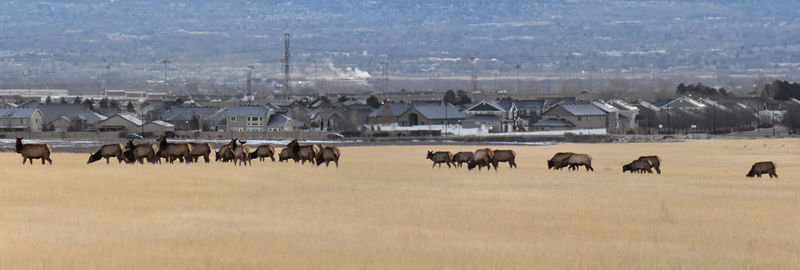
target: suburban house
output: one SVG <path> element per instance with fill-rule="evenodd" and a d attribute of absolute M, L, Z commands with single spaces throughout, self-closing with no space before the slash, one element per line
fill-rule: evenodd
<path fill-rule="evenodd" d="M 367 124 L 387 124 L 398 123 L 398 119 L 400 115 L 404 113 L 411 105 L 406 103 L 384 103 L 379 107 L 368 115 L 367 120 Z"/>
<path fill-rule="evenodd" d="M 217 130 L 235 132 L 266 132 L 270 130 L 268 126 L 272 116 L 276 114 L 274 109 L 270 106 L 256 105 L 242 105 L 230 108 L 229 108 L 222 113 L 220 119 L 217 123 Z M 279 123 L 282 118 L 274 118 L 275 123 Z M 285 123 L 292 126 L 292 121 L 286 121 Z M 284 126 L 284 130 L 288 127 Z M 272 128 L 274 131 L 276 128 Z"/>
<path fill-rule="evenodd" d="M 152 120 L 162 120 L 171 124 L 174 125 L 175 130 L 183 131 L 194 130 L 213 130 L 220 114 L 224 110 L 215 107 L 190 105 L 190 106 L 173 105 L 165 107 L 159 109 L 160 113 L 157 119 Z"/>
<path fill-rule="evenodd" d="M 542 120 L 534 124 L 534 130 L 540 131 L 551 130 L 578 129 L 598 129 L 607 127 L 607 113 L 590 102 L 562 102 L 552 107 L 543 113 Z"/>
<path fill-rule="evenodd" d="M 467 117 L 461 121 L 463 128 L 472 128 L 483 127 L 488 128 L 489 132 L 495 133 L 500 132 L 511 132 L 515 130 L 517 115 L 517 110 L 516 105 L 512 102 L 504 102 L 503 105 L 493 101 L 489 102 L 484 100 L 467 107 L 463 112 Z"/>
<path fill-rule="evenodd" d="M 415 102 L 402 113 L 398 117 L 398 122 L 400 126 L 432 125 L 457 124 L 467 117 L 465 114 L 458 110 L 458 108 L 450 104 L 444 104 L 440 102 Z"/>
<path fill-rule="evenodd" d="M 293 119 L 290 118 L 282 114 L 274 114 L 271 115 L 267 124 L 267 132 L 293 131 Z"/>
<path fill-rule="evenodd" d="M 175 130 L 175 125 L 172 124 L 161 120 L 154 120 L 156 121 L 151 121 L 145 124 L 144 123 L 143 129 L 144 133 L 148 133 L 156 135 L 160 135 L 165 133 L 168 132 L 174 132 Z"/>
<path fill-rule="evenodd" d="M 617 111 L 616 125 L 615 128 L 620 132 L 632 132 L 638 129 L 638 124 L 637 119 L 639 112 L 639 108 L 633 105 L 623 101 L 619 100 L 612 100 L 605 103 L 606 105 L 614 107 Z"/>
<path fill-rule="evenodd" d="M 522 100 L 500 101 L 496 102 L 503 107 L 509 109 L 513 106 L 516 111 L 516 115 L 514 119 L 515 123 L 515 131 L 532 131 L 532 125 L 541 119 L 541 115 L 546 107 L 547 101 L 546 99 L 538 99 L 536 100 Z"/>
<path fill-rule="evenodd" d="M 95 131 L 97 123 L 106 119 L 106 117 L 90 110 L 86 106 L 79 104 L 38 104 L 37 107 L 44 115 L 44 119 L 45 123 L 44 130 L 49 131 L 63 132 L 72 131 Z"/>
<path fill-rule="evenodd" d="M 117 113 L 97 123 L 97 130 L 102 132 L 123 131 L 132 132 L 136 132 L 141 131 L 144 122 L 133 114 L 129 113 Z"/>
<path fill-rule="evenodd" d="M 39 109 L 28 106 L 21 107 L 0 107 L 0 131 L 22 131 L 39 132 L 43 130 L 44 124 L 44 115 Z"/>
<path fill-rule="evenodd" d="M 313 110 L 308 117 L 311 129 L 320 130 L 327 130 L 329 131 L 342 130 L 346 129 L 345 124 L 345 120 L 340 110 L 336 109 L 328 108 Z"/>

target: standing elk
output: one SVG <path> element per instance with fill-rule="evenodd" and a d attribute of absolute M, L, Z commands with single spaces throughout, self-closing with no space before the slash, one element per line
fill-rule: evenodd
<path fill-rule="evenodd" d="M 753 165 L 750 170 L 746 176 L 748 177 L 752 177 L 756 176 L 760 179 L 762 174 L 768 174 L 772 179 L 773 177 L 777 178 L 778 176 L 776 173 L 776 164 L 771 161 L 767 161 L 763 162 L 758 162 Z"/>
<path fill-rule="evenodd" d="M 571 154 L 567 160 L 567 164 L 568 164 L 570 170 L 576 170 L 581 166 L 585 166 L 586 170 L 589 171 L 589 170 L 594 171 L 591 165 L 592 157 L 586 154 Z"/>
<path fill-rule="evenodd" d="M 511 168 L 515 168 L 518 166 L 515 162 L 515 158 L 516 154 L 515 151 L 511 150 L 494 150 L 493 164 L 496 170 L 499 162 L 508 162 Z"/>
<path fill-rule="evenodd" d="M 238 140 L 238 138 L 233 138 L 229 144 L 233 155 L 233 161 L 235 165 L 239 166 L 241 162 L 242 165 L 252 165 L 250 159 L 250 149 L 248 145 L 246 145 L 246 141 Z M 240 143 L 237 145 L 237 141 Z"/>
<path fill-rule="evenodd" d="M 296 139 L 290 142 L 286 147 L 289 148 L 292 153 L 292 157 L 296 162 L 300 160 L 303 165 L 307 161 L 314 165 L 314 160 L 316 156 L 317 150 L 317 146 L 311 145 L 305 145 L 301 146 Z"/>
<path fill-rule="evenodd" d="M 274 145 L 270 144 L 264 144 L 257 147 L 254 152 L 251 153 L 250 156 L 251 159 L 259 158 L 260 161 L 265 161 L 265 157 L 269 157 L 274 163 L 275 159 L 274 157 L 275 149 Z"/>
<path fill-rule="evenodd" d="M 189 143 L 190 146 L 191 144 L 191 152 L 190 154 L 192 157 L 193 162 L 199 162 L 199 158 L 202 156 L 204 159 L 205 163 L 209 163 L 210 161 L 210 154 L 213 152 L 214 148 L 210 143 Z"/>
<path fill-rule="evenodd" d="M 480 172 L 482 167 L 486 166 L 490 170 L 494 161 L 494 152 L 488 148 L 483 149 L 477 149 L 473 155 L 473 159 L 468 163 L 468 169 L 471 170 L 477 166 Z"/>
<path fill-rule="evenodd" d="M 656 155 L 652 155 L 650 156 L 641 156 L 637 159 L 640 160 L 645 160 L 649 162 L 651 164 L 652 168 L 656 170 L 657 174 L 661 174 L 660 166 L 661 160 L 661 158 Z"/>
<path fill-rule="evenodd" d="M 283 148 L 279 154 L 279 162 L 287 161 L 287 164 L 289 159 L 294 159 L 293 156 L 291 149 L 287 148 Z M 295 162 L 297 162 L 296 159 Z"/>
<path fill-rule="evenodd" d="M 447 168 L 451 168 L 451 161 L 453 157 L 452 153 L 448 151 L 440 151 L 436 152 L 428 151 L 427 154 L 426 159 L 429 159 L 433 161 L 433 163 L 432 168 L 433 168 L 438 164 L 441 169 L 441 164 L 444 163 L 449 167 Z"/>
<path fill-rule="evenodd" d="M 23 164 L 25 164 L 26 160 L 30 160 L 30 164 L 32 165 L 33 159 L 42 159 L 42 165 L 44 165 L 46 160 L 52 166 L 52 160 L 50 159 L 50 155 L 53 149 L 47 144 L 22 144 L 23 137 L 16 137 L 16 144 L 15 148 L 16 152 L 21 154 L 23 158 Z"/>
<path fill-rule="evenodd" d="M 215 152 L 215 161 L 230 162 L 233 158 L 233 153 L 231 149 L 230 144 L 226 144 L 221 146 L 219 150 Z"/>
<path fill-rule="evenodd" d="M 126 145 L 124 154 L 126 163 L 133 163 L 137 162 L 140 164 L 144 164 L 145 159 L 152 164 L 161 163 L 160 157 L 156 154 L 158 153 L 158 148 L 155 144 L 151 143 L 134 144 L 132 140 L 128 140 Z"/>
<path fill-rule="evenodd" d="M 458 167 L 462 167 L 464 162 L 465 163 L 469 164 L 470 160 L 471 162 L 473 158 L 473 153 L 471 152 L 457 152 L 453 157 L 452 163 L 456 166 Z"/>
<path fill-rule="evenodd" d="M 173 163 L 177 159 L 183 162 L 192 162 L 193 159 L 191 155 L 192 150 L 192 146 L 187 143 L 171 143 L 167 142 L 166 136 L 162 135 L 158 138 L 159 145 L 158 148 L 158 152 L 156 153 L 158 157 L 165 158 L 168 162 Z"/>
<path fill-rule="evenodd" d="M 560 170 L 564 167 L 568 166 L 567 160 L 568 160 L 570 156 L 574 154 L 575 153 L 569 152 L 559 152 L 554 155 L 550 160 L 547 160 L 548 169 L 556 169 Z"/>
<path fill-rule="evenodd" d="M 630 171 L 631 173 L 635 173 L 636 172 L 641 173 L 646 172 L 652 174 L 652 172 L 651 168 L 655 167 L 651 164 L 651 162 L 645 159 L 639 159 L 633 161 L 629 164 L 623 165 L 622 169 L 623 173 Z"/>
<path fill-rule="evenodd" d="M 318 153 L 317 152 L 316 163 L 318 167 L 324 162 L 328 168 L 329 162 L 333 161 L 338 169 L 338 161 L 340 157 L 341 153 L 339 147 L 329 147 L 319 144 L 318 147 L 320 149 Z"/>
<path fill-rule="evenodd" d="M 90 156 L 87 162 L 89 164 L 97 161 L 105 157 L 107 164 L 110 164 L 110 158 L 115 157 L 118 159 L 118 163 L 122 163 L 124 160 L 124 149 L 123 145 L 118 143 L 119 144 L 107 144 L 102 146 L 99 150 L 92 154 Z"/>

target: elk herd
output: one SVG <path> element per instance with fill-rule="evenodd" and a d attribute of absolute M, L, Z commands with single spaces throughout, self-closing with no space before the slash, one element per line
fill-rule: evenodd
<path fill-rule="evenodd" d="M 128 140 L 126 145 L 118 144 L 106 144 L 90 155 L 87 164 L 103 159 L 109 164 L 112 157 L 119 162 L 144 164 L 145 161 L 152 164 L 160 164 L 162 159 L 166 162 L 173 163 L 177 160 L 184 163 L 199 162 L 201 156 L 205 163 L 210 163 L 210 153 L 215 152 L 215 162 L 230 162 L 235 165 L 252 165 L 251 160 L 256 159 L 264 161 L 268 158 L 274 162 L 276 150 L 273 144 L 265 144 L 252 148 L 243 140 L 232 138 L 229 143 L 222 145 L 216 152 L 210 143 L 180 142 L 169 142 L 163 135 L 158 138 L 157 144 L 147 142 L 135 144 L 133 140 Z M 499 163 L 508 163 L 511 168 L 517 168 L 515 150 L 493 150 L 489 148 L 482 148 L 472 152 L 458 152 L 454 154 L 449 151 L 428 151 L 426 158 L 433 162 L 432 168 L 445 164 L 450 168 L 454 167 L 461 168 L 466 163 L 469 171 L 477 167 L 479 171 L 484 167 L 497 170 Z M 317 144 L 302 145 L 296 140 L 292 140 L 278 154 L 278 161 L 282 162 L 291 160 L 303 164 L 308 163 L 319 166 L 324 163 L 327 168 L 332 161 L 338 169 L 341 152 L 339 148 Z M 559 152 L 546 162 L 548 169 L 560 170 L 567 167 L 570 171 L 578 170 L 582 166 L 588 171 L 593 171 L 591 155 L 569 152 Z M 52 149 L 48 144 L 39 144 L 23 143 L 23 138 L 16 137 L 15 151 L 23 156 L 23 164 L 29 161 L 32 166 L 34 159 L 40 159 L 43 165 L 47 162 L 52 165 L 51 155 Z M 657 174 L 661 174 L 661 157 L 654 155 L 640 157 L 622 166 L 622 172 L 641 173 L 652 174 L 654 169 Z M 767 161 L 754 163 L 746 177 L 760 177 L 764 174 L 777 178 L 775 162 Z"/>

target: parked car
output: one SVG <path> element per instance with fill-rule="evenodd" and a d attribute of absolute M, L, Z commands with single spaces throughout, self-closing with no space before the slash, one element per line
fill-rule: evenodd
<path fill-rule="evenodd" d="M 343 135 L 336 133 L 330 133 L 326 136 L 330 139 L 343 139 L 344 137 Z"/>
<path fill-rule="evenodd" d="M 137 140 L 142 140 L 144 139 L 141 135 L 134 133 L 130 133 L 126 135 L 126 139 L 134 140 L 139 139 Z"/>

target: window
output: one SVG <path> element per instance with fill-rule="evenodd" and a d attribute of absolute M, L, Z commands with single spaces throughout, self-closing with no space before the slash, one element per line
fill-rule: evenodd
<path fill-rule="evenodd" d="M 577 118 L 578 121 L 581 121 L 582 119 L 581 115 L 580 117 L 579 115 Z M 587 118 L 587 120 L 588 120 L 588 119 Z"/>
<path fill-rule="evenodd" d="M 230 118 L 231 123 L 232 122 L 236 122 L 236 118 L 237 117 L 233 116 L 231 117 Z"/>

